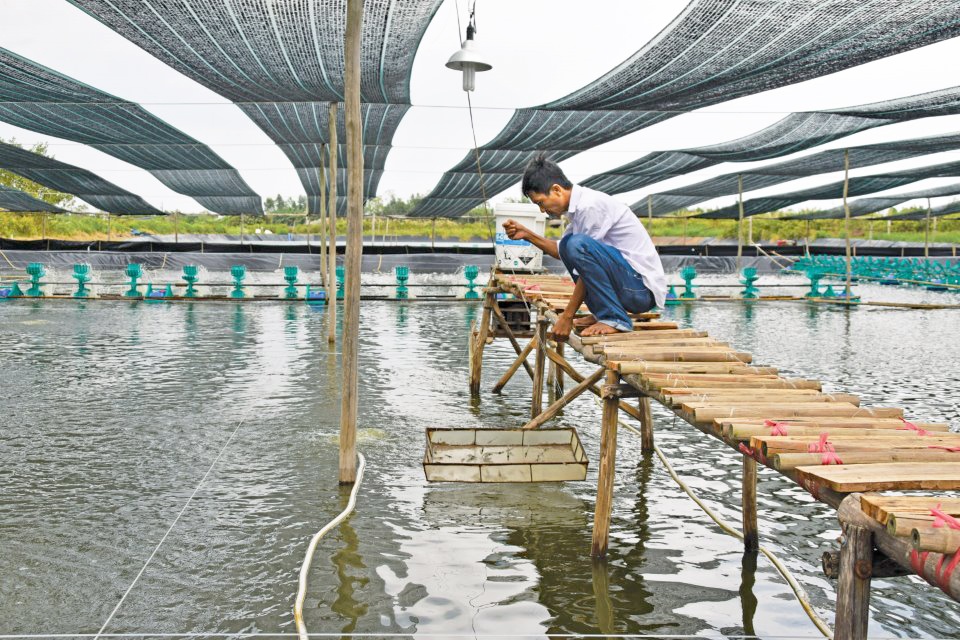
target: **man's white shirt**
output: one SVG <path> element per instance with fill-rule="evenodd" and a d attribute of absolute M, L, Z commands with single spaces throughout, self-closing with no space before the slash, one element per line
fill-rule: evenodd
<path fill-rule="evenodd" d="M 563 237 L 573 233 L 586 235 L 619 251 L 634 270 L 641 275 L 644 283 L 653 295 L 657 306 L 663 307 L 667 288 L 665 276 L 660 258 L 648 233 L 630 208 L 607 194 L 578 185 L 573 185 L 568 210 L 565 214 L 568 222 Z"/>

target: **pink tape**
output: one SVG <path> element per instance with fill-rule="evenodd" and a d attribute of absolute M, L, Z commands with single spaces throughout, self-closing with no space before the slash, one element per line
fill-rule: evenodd
<path fill-rule="evenodd" d="M 818 443 L 808 445 L 808 452 L 813 453 L 819 453 L 823 454 L 821 460 L 821 465 L 828 465 L 832 464 L 841 465 L 843 464 L 842 460 L 837 456 L 834 446 L 828 442 L 829 435 L 826 431 L 820 434 Z"/>
<path fill-rule="evenodd" d="M 929 432 L 908 421 L 901 417 L 900 419 L 903 423 L 903 427 L 898 428 L 898 430 L 911 430 L 916 431 L 919 436 L 926 436 L 931 434 Z"/>
<path fill-rule="evenodd" d="M 929 555 L 929 552 L 925 552 L 919 553 L 917 550 L 913 549 L 910 554 L 910 561 L 913 569 L 917 574 L 922 576 L 925 563 Z"/>
<path fill-rule="evenodd" d="M 789 423 L 778 422 L 770 420 L 765 420 L 764 425 L 771 428 L 770 436 L 787 436 L 788 434 L 787 427 Z"/>
<path fill-rule="evenodd" d="M 934 449 L 939 449 L 944 450 L 950 452 L 960 452 L 960 446 L 955 446 L 951 447 L 951 446 L 936 445 L 932 445 L 927 448 Z"/>
<path fill-rule="evenodd" d="M 960 530 L 960 520 L 942 511 L 940 503 L 936 507 L 931 509 L 930 512 L 935 518 L 932 526 L 935 528 L 940 528 L 946 526 L 952 529 Z"/>

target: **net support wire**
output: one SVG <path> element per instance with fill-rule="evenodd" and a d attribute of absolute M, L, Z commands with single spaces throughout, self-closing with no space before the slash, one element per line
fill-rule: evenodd
<path fill-rule="evenodd" d="M 310 635 L 303 620 L 303 607 L 306 596 L 307 581 L 313 557 L 319 542 L 327 533 L 335 528 L 351 514 L 355 507 L 357 495 L 362 482 L 366 462 L 362 453 L 356 452 L 359 462 L 356 479 L 353 485 L 346 507 L 333 519 L 321 528 L 311 539 L 299 574 L 299 585 L 294 607 L 294 616 L 297 629 L 297 634 L 300 640 L 309 640 Z"/>

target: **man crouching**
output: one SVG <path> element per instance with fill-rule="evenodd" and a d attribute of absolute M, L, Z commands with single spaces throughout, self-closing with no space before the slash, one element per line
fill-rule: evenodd
<path fill-rule="evenodd" d="M 553 328 L 554 340 L 565 341 L 574 326 L 582 329 L 582 337 L 632 331 L 633 323 L 628 313 L 639 313 L 664 304 L 666 282 L 661 262 L 649 235 L 630 208 L 606 194 L 571 183 L 557 164 L 540 154 L 529 162 L 523 174 L 522 193 L 550 217 L 567 216 L 568 224 L 559 243 L 541 236 L 513 220 L 506 221 L 503 226 L 509 238 L 527 240 L 547 254 L 562 261 L 576 283 L 572 297 Z M 584 301 L 593 315 L 574 320 L 574 316 Z"/>

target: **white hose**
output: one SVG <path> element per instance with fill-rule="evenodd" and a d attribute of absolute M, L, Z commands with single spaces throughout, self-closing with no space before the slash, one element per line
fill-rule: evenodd
<path fill-rule="evenodd" d="M 357 476 L 350 494 L 348 502 L 344 510 L 315 534 L 309 544 L 299 575 L 299 587 L 295 603 L 294 613 L 297 630 L 300 640 L 309 640 L 309 635 L 303 620 L 303 606 L 306 595 L 308 574 L 316 547 L 323 536 L 342 522 L 355 509 L 356 497 L 362 481 L 365 465 L 365 457 L 358 452 L 359 465 L 357 471 Z"/>

